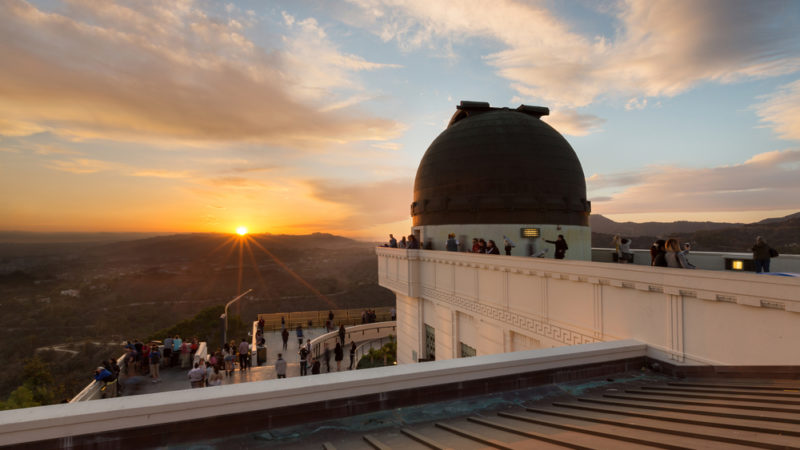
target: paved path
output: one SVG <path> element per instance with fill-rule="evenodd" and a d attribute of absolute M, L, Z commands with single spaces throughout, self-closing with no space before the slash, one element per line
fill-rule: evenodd
<path fill-rule="evenodd" d="M 283 353 L 283 358 L 288 362 L 287 377 L 296 377 L 300 375 L 299 362 L 299 347 L 295 332 L 291 330 L 286 353 L 282 349 L 282 340 L 279 332 L 268 332 L 265 336 L 268 349 L 267 363 L 242 372 L 237 369 L 232 375 L 224 378 L 223 385 L 265 380 L 277 378 L 274 369 L 274 364 L 278 353 Z M 133 376 L 123 380 L 124 390 L 124 395 L 136 395 L 171 391 L 191 388 L 188 378 L 188 369 L 174 368 L 161 368 L 160 377 L 162 381 L 157 383 L 152 383 L 150 376 Z M 313 339 L 326 333 L 322 327 L 308 330 L 304 329 L 304 339 Z M 343 363 L 344 370 L 349 362 L 347 354 Z M 323 361 L 321 370 L 325 373 L 325 365 Z M 331 360 L 331 364 L 335 369 L 335 361 Z"/>

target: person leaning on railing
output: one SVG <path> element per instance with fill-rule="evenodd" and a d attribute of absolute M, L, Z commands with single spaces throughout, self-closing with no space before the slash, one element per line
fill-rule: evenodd
<path fill-rule="evenodd" d="M 100 389 L 102 398 L 113 397 L 117 396 L 116 386 L 117 388 L 118 378 L 111 372 L 104 367 L 100 366 L 95 370 L 94 380 L 104 385 Z"/>

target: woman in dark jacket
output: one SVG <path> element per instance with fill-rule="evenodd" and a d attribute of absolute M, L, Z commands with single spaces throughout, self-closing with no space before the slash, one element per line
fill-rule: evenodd
<path fill-rule="evenodd" d="M 486 253 L 488 254 L 499 255 L 500 253 L 498 248 L 493 240 L 489 240 L 486 249 Z"/>
<path fill-rule="evenodd" d="M 337 366 L 337 372 L 341 371 L 341 363 L 343 359 L 343 350 L 342 346 L 338 341 L 334 350 L 334 353 Z"/>
<path fill-rule="evenodd" d="M 651 266 L 667 267 L 666 254 L 666 247 L 665 249 L 666 240 L 660 239 L 653 243 L 650 249 L 651 257 Z"/>

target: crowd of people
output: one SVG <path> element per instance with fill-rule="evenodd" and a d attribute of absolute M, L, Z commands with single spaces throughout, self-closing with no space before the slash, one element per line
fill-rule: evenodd
<path fill-rule="evenodd" d="M 464 249 L 462 244 L 456 237 L 455 233 L 449 233 L 445 245 L 445 251 L 457 252 L 462 251 L 472 253 L 476 253 L 500 255 L 500 249 L 494 240 L 487 240 L 481 237 L 473 238 L 471 248 Z M 420 249 L 420 245 L 415 235 L 408 235 L 408 241 L 404 235 L 399 242 L 392 234 L 389 234 L 389 241 L 383 246 L 391 248 Z M 568 248 L 567 242 L 561 233 L 556 240 L 544 240 L 548 243 L 555 245 L 555 259 L 564 259 Z M 504 235 L 502 241 L 505 255 L 511 255 L 512 249 L 517 246 L 511 239 Z M 535 251 L 532 244 L 529 247 L 528 256 L 541 257 L 545 257 L 547 251 Z M 429 250 L 433 250 L 432 239 L 427 239 L 424 249 Z"/>

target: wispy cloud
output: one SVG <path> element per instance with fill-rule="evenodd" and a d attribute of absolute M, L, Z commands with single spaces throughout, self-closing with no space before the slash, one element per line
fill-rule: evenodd
<path fill-rule="evenodd" d="M 138 3 L 75 1 L 54 13 L 22 0 L 0 1 L 0 59 L 4 60 L 0 77 L 0 133 L 24 135 L 45 129 L 77 138 L 98 138 L 122 140 L 251 141 L 296 147 L 369 139 L 380 140 L 395 137 L 401 128 L 396 122 L 352 111 L 346 114 L 320 112 L 320 104 L 307 104 L 296 92 L 316 91 L 322 99 L 329 90 L 350 83 L 348 73 L 384 67 L 348 54 L 336 53 L 334 47 L 315 52 L 299 44 L 275 42 L 272 48 L 261 48 L 246 37 L 242 30 L 248 18 L 220 20 L 190 1 L 174 2 L 147 1 Z M 298 73 L 302 57 L 325 57 L 320 66 L 326 73 Z M 317 24 L 304 22 L 305 36 L 317 32 L 317 45 L 325 38 Z M 295 56 L 285 50 L 306 52 Z M 319 82 L 328 74 L 329 82 Z"/>
<path fill-rule="evenodd" d="M 73 158 L 75 159 L 63 160 L 52 160 L 48 162 L 48 166 L 53 169 L 76 174 L 89 174 L 117 169 L 118 165 L 110 162 L 92 159 L 82 158 Z"/>
<path fill-rule="evenodd" d="M 312 196 L 318 200 L 337 204 L 343 210 L 342 219 L 336 219 L 330 224 L 334 229 L 363 230 L 375 225 L 391 223 L 408 219 L 408 206 L 411 202 L 413 180 L 404 178 L 362 183 L 348 183 L 338 180 L 317 179 L 308 181 Z"/>
<path fill-rule="evenodd" d="M 710 168 L 691 168 L 671 166 L 656 166 L 645 169 L 639 173 L 631 172 L 619 174 L 595 175 L 587 179 L 590 194 L 592 200 L 603 205 L 596 205 L 595 212 L 603 214 L 620 214 L 666 212 L 697 212 L 775 210 L 797 209 L 797 194 L 800 190 L 800 148 L 761 153 L 740 164 L 721 166 Z M 608 187 L 625 187 L 622 191 L 609 196 L 601 194 Z"/>
<path fill-rule="evenodd" d="M 796 34 L 796 3 L 789 1 L 716 0 L 699 2 L 689 0 L 623 1 L 606 10 L 607 19 L 615 25 L 616 33 L 612 36 L 587 35 L 540 3 L 499 0 L 489 4 L 478 2 L 453 2 L 439 3 L 422 0 L 351 0 L 363 13 L 362 26 L 369 28 L 386 41 L 396 41 L 401 48 L 410 49 L 459 45 L 472 38 L 491 38 L 505 48 L 485 56 L 485 60 L 524 98 L 547 102 L 553 109 L 582 107 L 604 99 L 626 102 L 629 108 L 644 108 L 648 97 L 670 97 L 686 91 L 705 81 L 725 83 L 782 75 L 800 70 L 800 42 Z"/>
<path fill-rule="evenodd" d="M 756 113 L 760 118 L 761 122 L 773 129 L 781 138 L 791 140 L 800 140 L 800 80 L 782 86 L 777 92 L 765 97 L 762 102 L 754 106 Z"/>
<path fill-rule="evenodd" d="M 560 132 L 566 134 L 576 136 L 583 136 L 599 130 L 606 120 L 602 118 L 592 114 L 581 113 L 573 109 L 563 108 L 551 112 L 551 115 L 542 118 Z"/>

